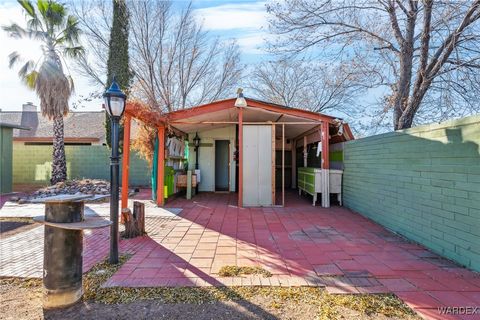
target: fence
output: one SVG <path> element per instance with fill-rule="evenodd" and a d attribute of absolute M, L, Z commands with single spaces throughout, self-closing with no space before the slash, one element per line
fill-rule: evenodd
<path fill-rule="evenodd" d="M 48 183 L 51 176 L 52 146 L 38 146 L 14 144 L 13 151 L 13 184 L 43 184 Z M 106 146 L 96 145 L 91 146 L 65 146 L 67 165 L 67 173 L 68 179 L 94 178 L 110 180 L 110 151 Z M 150 170 L 146 161 L 140 158 L 135 152 L 131 152 L 129 182 L 133 186 L 141 186 L 150 185 Z"/>
<path fill-rule="evenodd" d="M 472 116 L 467 118 L 364 138 L 346 143 L 344 151 L 344 205 L 411 239 L 422 244 L 438 253 L 480 272 L 480 156 L 479 152 L 480 136 L 480 116 Z"/>

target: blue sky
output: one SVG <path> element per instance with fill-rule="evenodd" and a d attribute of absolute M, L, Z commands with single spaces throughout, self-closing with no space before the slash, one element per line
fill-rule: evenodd
<path fill-rule="evenodd" d="M 242 52 L 242 62 L 246 64 L 252 64 L 268 58 L 268 56 L 262 49 L 265 40 L 268 36 L 265 5 L 266 1 L 198 1 L 192 2 L 197 18 L 211 35 L 225 40 L 236 39 Z M 19 40 L 9 38 L 4 31 L 0 30 L 0 73 L 0 95 L 1 99 L 0 106 L 1 110 L 20 110 L 23 103 L 30 101 L 39 106 L 39 101 L 34 92 L 26 89 L 17 76 L 18 69 L 8 69 L 8 55 L 13 51 L 17 51 L 27 58 L 36 59 L 40 56 L 40 48 L 38 44 L 32 44 L 31 40 Z M 0 2 L 0 24 L 3 25 L 15 22 L 23 25 L 25 20 L 21 9 L 16 1 L 9 0 Z M 80 95 L 85 96 L 96 89 L 89 84 L 87 80 L 76 74 L 73 68 L 66 67 L 76 82 L 76 95 L 72 97 L 70 101 L 77 101 Z M 82 110 L 101 110 L 101 100 L 86 103 Z M 179 10 L 188 5 L 189 1 L 174 1 L 174 6 Z"/>

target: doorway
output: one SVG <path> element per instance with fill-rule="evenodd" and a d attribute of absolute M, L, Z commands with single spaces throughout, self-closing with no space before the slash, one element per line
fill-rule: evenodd
<path fill-rule="evenodd" d="M 230 140 L 215 140 L 215 191 L 229 191 L 229 148 Z"/>

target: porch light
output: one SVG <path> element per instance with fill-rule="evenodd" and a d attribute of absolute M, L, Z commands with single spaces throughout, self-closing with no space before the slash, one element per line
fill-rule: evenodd
<path fill-rule="evenodd" d="M 247 103 L 245 98 L 243 94 L 243 90 L 242 88 L 238 88 L 237 93 L 237 98 L 234 105 L 236 107 L 247 107 Z"/>
<path fill-rule="evenodd" d="M 198 132 L 196 132 L 196 134 L 193 140 L 194 142 L 194 143 L 195 150 L 199 150 L 197 149 L 199 148 L 201 139 L 200 138 L 198 135 Z"/>
<path fill-rule="evenodd" d="M 105 92 L 103 96 L 105 100 L 105 108 L 109 116 L 113 118 L 120 118 L 123 114 L 125 107 L 126 95 L 122 92 L 114 78 L 112 83 L 109 89 Z"/>

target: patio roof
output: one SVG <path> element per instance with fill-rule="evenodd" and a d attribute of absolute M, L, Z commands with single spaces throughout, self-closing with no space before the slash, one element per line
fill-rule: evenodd
<path fill-rule="evenodd" d="M 246 98 L 247 103 L 247 107 L 243 108 L 243 124 L 266 123 L 272 123 L 285 124 L 285 137 L 289 139 L 297 137 L 304 133 L 317 127 L 320 123 L 324 121 L 335 127 L 341 119 L 323 114 L 301 109 L 297 109 L 254 99 Z M 235 98 L 231 98 L 210 103 L 192 108 L 175 111 L 166 114 L 167 123 L 172 126 L 186 133 L 192 133 L 214 127 L 218 128 L 237 124 L 239 120 L 239 108 L 235 107 Z M 337 138 L 337 142 L 349 140 L 353 138 L 347 123 L 343 125 L 346 127 L 344 138 Z M 277 135 L 281 135 L 281 130 L 277 130 Z"/>

